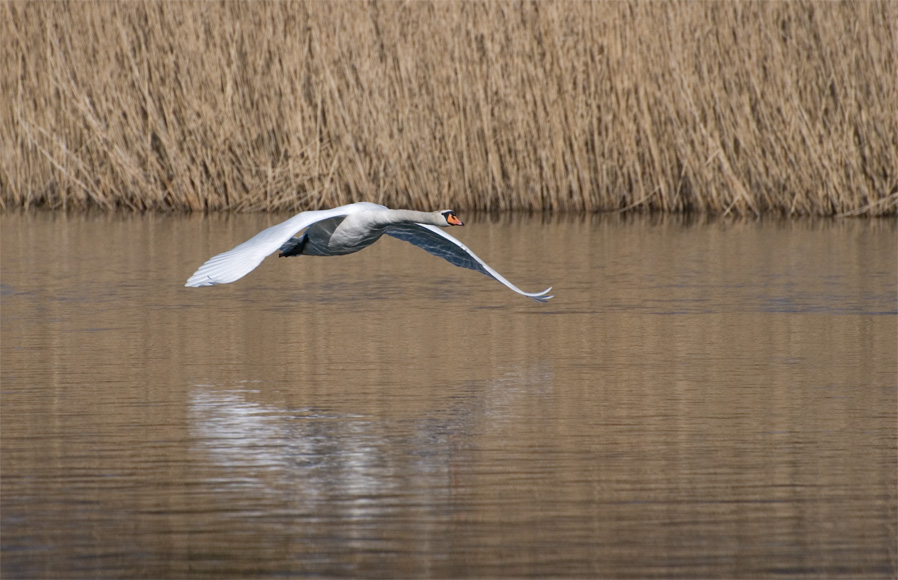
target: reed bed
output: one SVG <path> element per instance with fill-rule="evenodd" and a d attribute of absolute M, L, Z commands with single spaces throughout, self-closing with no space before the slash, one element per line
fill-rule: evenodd
<path fill-rule="evenodd" d="M 654 3 L 554 2 L 3 2 L 0 6 L 0 199 L 1 207 L 130 208 L 137 210 L 300 210 L 368 200 L 399 207 L 556 211 L 648 210 L 740 214 L 895 215 L 898 211 L 898 2 L 676 2 Z"/>

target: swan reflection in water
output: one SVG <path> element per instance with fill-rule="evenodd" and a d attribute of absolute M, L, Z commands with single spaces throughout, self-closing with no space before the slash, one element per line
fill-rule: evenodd
<path fill-rule="evenodd" d="M 191 439 L 195 450 L 225 473 L 216 477 L 216 486 L 243 493 L 249 490 L 279 503 L 281 508 L 303 510 L 325 502 L 340 506 L 344 516 L 371 516 L 373 510 L 390 509 L 391 502 L 440 503 L 440 494 L 446 496 L 457 483 L 456 466 L 467 461 L 465 454 L 482 438 L 502 438 L 505 426 L 514 419 L 515 409 L 528 398 L 551 399 L 552 371 L 538 366 L 527 371 L 511 371 L 489 382 L 464 385 L 461 396 L 451 398 L 449 408 L 433 409 L 424 416 L 413 418 L 389 418 L 368 415 L 339 413 L 313 408 L 282 408 L 252 400 L 264 386 L 248 383 L 229 388 L 212 385 L 195 385 L 190 396 Z"/>

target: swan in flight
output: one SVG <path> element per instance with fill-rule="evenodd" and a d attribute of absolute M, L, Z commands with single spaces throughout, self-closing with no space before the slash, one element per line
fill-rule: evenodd
<path fill-rule="evenodd" d="M 541 292 L 531 293 L 522 291 L 489 266 L 460 241 L 439 229 L 443 227 L 465 225 L 452 210 L 429 212 L 390 209 L 382 205 L 366 202 L 358 202 L 331 209 L 302 212 L 279 224 L 265 229 L 247 241 L 206 261 L 187 281 L 186 287 L 201 287 L 234 282 L 256 268 L 264 258 L 278 249 L 281 257 L 304 255 L 323 256 L 345 255 L 359 251 L 373 244 L 384 234 L 406 241 L 457 266 L 474 270 L 491 277 L 518 293 L 540 302 L 550 300 L 551 287 Z M 304 233 L 298 238 L 292 236 L 305 229 Z"/>

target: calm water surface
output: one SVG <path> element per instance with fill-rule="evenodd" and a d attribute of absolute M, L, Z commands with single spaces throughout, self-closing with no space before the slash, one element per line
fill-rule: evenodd
<path fill-rule="evenodd" d="M 468 214 L 456 234 L 503 274 L 528 291 L 554 285 L 556 300 L 539 305 L 474 272 L 459 269 L 392 238 L 350 257 L 270 259 L 238 284 L 190 290 L 182 284 L 199 264 L 281 218 L 265 216 L 210 217 L 2 214 L 1 416 L 2 578 L 331 577 L 894 577 L 898 572 L 898 450 L 898 229 L 895 221 L 689 221 L 667 218 L 496 218 Z"/>

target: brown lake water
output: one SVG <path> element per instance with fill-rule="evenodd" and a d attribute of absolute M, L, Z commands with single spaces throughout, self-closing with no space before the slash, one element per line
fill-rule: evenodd
<path fill-rule="evenodd" d="M 202 262 L 286 216 L 69 215 L 37 213 L 0 215 L 0 387 L 0 508 L 2 578 L 474 577 L 893 578 L 898 574 L 898 232 L 895 220 L 791 221 L 690 220 L 667 217 L 500 217 L 462 215 L 468 226 L 451 231 L 514 283 L 531 292 L 552 284 L 556 299 L 539 305 L 472 271 L 456 268 L 401 241 L 386 239 L 358 254 L 336 258 L 269 259 L 243 280 L 223 287 L 183 288 L 184 281 Z"/>

